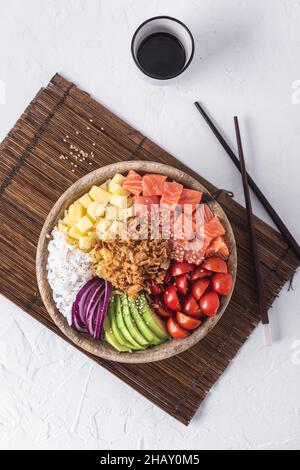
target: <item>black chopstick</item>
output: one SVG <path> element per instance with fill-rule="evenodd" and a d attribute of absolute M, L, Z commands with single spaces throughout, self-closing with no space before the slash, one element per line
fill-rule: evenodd
<path fill-rule="evenodd" d="M 300 260 L 300 246 L 290 232 L 280 217 L 266 198 L 251 176 L 247 172 L 248 183 L 256 195 L 259 200 L 262 204 L 275 224 L 286 240 L 289 246 L 294 252 Z M 198 110 L 208 125 L 231 159 L 237 168 L 241 171 L 240 162 L 234 152 L 225 140 L 203 108 L 197 101 L 195 105 Z"/>
<path fill-rule="evenodd" d="M 264 326 L 265 326 L 266 342 L 269 346 L 271 342 L 271 337 L 267 325 L 269 325 L 269 321 L 268 310 L 266 300 L 264 284 L 259 253 L 254 218 L 252 210 L 252 206 L 245 161 L 238 119 L 236 116 L 234 120 L 240 165 L 241 172 L 243 183 L 247 213 L 251 242 L 255 271 L 258 295 L 258 301 L 261 319 Z"/>

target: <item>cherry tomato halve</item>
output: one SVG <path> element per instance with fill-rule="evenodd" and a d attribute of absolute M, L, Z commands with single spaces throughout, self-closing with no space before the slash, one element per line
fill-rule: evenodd
<path fill-rule="evenodd" d="M 183 307 L 184 313 L 185 313 L 192 316 L 196 318 L 199 318 L 201 314 L 201 312 L 199 306 L 194 298 L 191 294 L 188 294 L 184 299 Z"/>
<path fill-rule="evenodd" d="M 212 289 L 217 293 L 222 296 L 226 296 L 229 295 L 232 289 L 233 285 L 233 278 L 231 274 L 226 274 L 218 273 L 213 276 L 212 281 Z"/>
<path fill-rule="evenodd" d="M 164 295 L 164 302 L 167 307 L 172 310 L 177 312 L 181 310 L 180 302 L 178 296 L 176 289 L 174 285 L 171 285 L 166 288 Z"/>
<path fill-rule="evenodd" d="M 177 322 L 174 318 L 170 318 L 167 323 L 167 329 L 170 336 L 175 339 L 183 339 L 189 336 L 190 334 L 190 332 L 182 328 Z"/>
<path fill-rule="evenodd" d="M 181 275 L 176 277 L 175 280 L 175 284 L 178 291 L 179 292 L 184 295 L 187 293 L 188 289 L 188 279 L 187 274 L 183 274 Z"/>
<path fill-rule="evenodd" d="M 158 295 L 162 294 L 162 287 L 153 280 L 151 283 L 151 291 L 154 296 L 158 296 Z"/>
<path fill-rule="evenodd" d="M 154 304 L 154 308 L 156 312 L 160 317 L 165 318 L 169 318 L 175 315 L 175 313 L 166 307 L 163 303 L 160 297 L 155 297 Z"/>
<path fill-rule="evenodd" d="M 215 256 L 216 257 L 211 257 L 207 259 L 202 263 L 202 267 L 210 271 L 217 273 L 222 273 L 226 274 L 228 273 L 228 269 L 227 264 L 224 260 L 220 258 Z"/>
<path fill-rule="evenodd" d="M 173 262 L 170 267 L 170 275 L 171 277 L 175 277 L 180 275 L 188 273 L 194 270 L 195 266 L 189 263 L 185 262 Z"/>
<path fill-rule="evenodd" d="M 190 280 L 193 281 L 194 281 L 201 278 L 212 276 L 212 272 L 205 269 L 201 266 L 197 267 L 196 267 L 192 273 L 190 275 Z"/>
<path fill-rule="evenodd" d="M 203 295 L 210 284 L 210 279 L 204 278 L 203 279 L 199 279 L 193 284 L 191 288 L 191 292 L 194 298 L 198 301 L 200 300 Z"/>
<path fill-rule="evenodd" d="M 202 323 L 201 321 L 184 314 L 180 312 L 178 312 L 176 318 L 179 325 L 183 328 L 187 330 L 194 330 L 198 328 Z"/>
<path fill-rule="evenodd" d="M 220 306 L 220 301 L 218 296 L 216 292 L 210 291 L 203 295 L 203 296 L 200 301 L 200 306 L 202 313 L 206 315 L 207 316 L 212 317 L 216 316 L 217 313 Z"/>

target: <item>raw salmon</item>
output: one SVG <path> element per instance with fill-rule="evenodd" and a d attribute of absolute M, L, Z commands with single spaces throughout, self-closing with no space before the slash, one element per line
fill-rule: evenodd
<path fill-rule="evenodd" d="M 136 196 L 138 196 L 142 193 L 143 187 L 143 177 L 133 170 L 130 170 L 129 174 L 128 175 L 123 182 L 123 188 L 128 191 L 132 194 Z"/>
<path fill-rule="evenodd" d="M 204 206 L 204 222 L 206 223 L 210 222 L 213 219 L 214 215 L 210 208 L 207 204 L 202 205 Z"/>
<path fill-rule="evenodd" d="M 184 188 L 183 190 L 179 201 L 178 204 L 183 207 L 185 205 L 192 205 L 194 211 L 197 207 L 201 202 L 203 193 L 202 192 Z"/>
<path fill-rule="evenodd" d="M 175 182 L 165 182 L 163 188 L 163 192 L 162 197 L 160 203 L 162 205 L 166 205 L 172 208 L 176 206 L 179 201 L 183 191 L 183 185 L 180 184 Z"/>
<path fill-rule="evenodd" d="M 146 174 L 143 178 L 143 195 L 146 196 L 162 196 L 164 187 L 164 183 L 166 182 L 167 177 L 162 175 L 154 174 Z"/>
<path fill-rule="evenodd" d="M 220 236 L 224 236 L 225 234 L 225 230 L 218 217 L 214 216 L 209 222 L 204 225 L 203 233 L 204 239 L 210 243 L 210 242 L 214 239 Z"/>
<path fill-rule="evenodd" d="M 177 215 L 174 219 L 174 227 L 172 227 L 172 231 L 175 233 L 174 239 L 184 239 L 187 241 L 193 240 L 196 234 L 196 223 L 192 214 L 187 212 Z M 179 234 L 180 236 L 177 235 Z"/>
<path fill-rule="evenodd" d="M 135 209 L 135 214 L 141 216 L 145 216 L 151 213 L 151 206 L 154 205 L 159 206 L 159 197 L 157 196 L 136 196 L 133 198 Z"/>
<path fill-rule="evenodd" d="M 207 223 L 211 221 L 214 217 L 214 216 L 211 210 L 207 204 L 199 204 L 197 208 L 193 215 L 193 221 L 195 225 L 198 229 Z"/>
<path fill-rule="evenodd" d="M 184 260 L 192 264 L 199 265 L 201 264 L 205 256 L 209 242 L 204 238 L 195 238 L 194 240 L 190 242 L 186 242 L 184 257 Z"/>
<path fill-rule="evenodd" d="M 209 245 L 205 254 L 206 257 L 210 257 L 215 255 L 219 255 L 224 258 L 227 259 L 229 256 L 229 249 L 227 245 L 223 236 L 222 236 L 215 238 Z"/>
<path fill-rule="evenodd" d="M 177 261 L 182 262 L 184 259 L 185 250 L 186 242 L 185 240 L 170 240 L 171 254 L 171 258 Z"/>
<path fill-rule="evenodd" d="M 202 229 L 197 228 L 197 233 L 195 238 L 190 242 L 186 237 L 186 232 L 185 235 L 185 240 L 179 240 L 176 246 L 176 240 L 174 240 L 175 245 L 176 249 L 176 255 L 181 254 L 182 247 L 184 247 L 184 251 L 183 260 L 196 265 L 200 265 L 206 255 L 208 248 L 212 241 L 212 240 L 223 236 L 225 233 L 224 227 L 222 225 L 217 216 L 216 216 L 207 223 L 203 225 Z M 223 249 L 225 253 L 225 249 L 223 245 Z"/>

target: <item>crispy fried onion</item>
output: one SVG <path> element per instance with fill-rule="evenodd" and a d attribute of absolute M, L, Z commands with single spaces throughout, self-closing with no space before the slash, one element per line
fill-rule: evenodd
<path fill-rule="evenodd" d="M 99 241 L 97 245 L 91 254 L 93 258 L 97 275 L 110 281 L 115 288 L 128 293 L 130 297 L 135 298 L 141 290 L 145 290 L 149 292 L 149 288 L 152 279 L 158 283 L 162 283 L 169 265 L 170 253 L 169 240 L 130 240 L 132 239 L 123 240 L 118 238 L 112 241 Z"/>

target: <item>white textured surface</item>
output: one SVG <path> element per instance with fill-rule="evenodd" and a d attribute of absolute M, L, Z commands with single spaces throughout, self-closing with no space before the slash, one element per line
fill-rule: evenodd
<path fill-rule="evenodd" d="M 201 99 L 234 142 L 232 116 L 237 113 L 241 120 L 249 169 L 295 235 L 300 240 L 299 176 L 300 170 L 299 105 L 292 104 L 292 83 L 300 78 L 299 30 L 300 18 L 300 2 L 295 0 L 152 0 L 11 0 L 1 3 L 0 30 L 0 79 L 7 84 L 6 106 L 0 105 L 0 139 L 4 137 L 36 92 L 57 70 L 87 90 L 109 107 L 217 185 L 234 191 L 238 200 L 243 203 L 242 188 L 238 174 L 193 107 L 193 100 Z M 295 291 L 290 293 L 285 289 L 275 304 L 272 315 L 274 344 L 270 350 L 263 347 L 262 330 L 257 329 L 207 399 L 189 428 L 185 428 L 152 405 L 107 372 L 98 367 L 3 298 L 0 298 L 0 448 L 101 449 L 121 448 L 162 449 L 300 449 L 300 443 L 300 277 L 299 272 L 294 281 Z M 195 34 L 197 49 L 194 64 L 188 73 L 168 87 L 161 88 L 145 82 L 133 65 L 129 51 L 130 38 L 140 21 L 157 14 L 169 14 L 185 20 Z M 263 210 L 255 203 L 255 211 L 268 221 Z"/>

